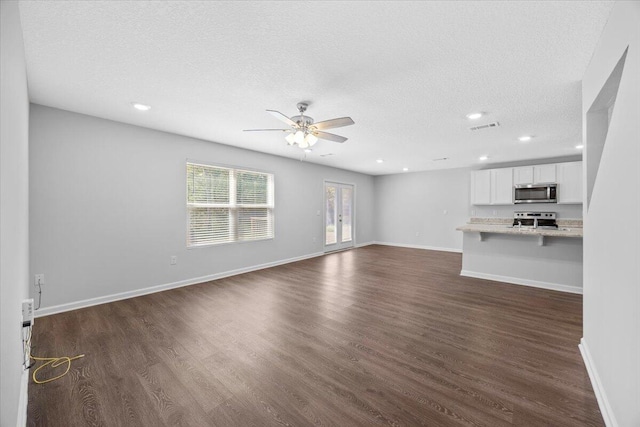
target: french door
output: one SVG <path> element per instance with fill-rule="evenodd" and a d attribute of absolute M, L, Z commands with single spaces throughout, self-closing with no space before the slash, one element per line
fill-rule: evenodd
<path fill-rule="evenodd" d="M 354 185 L 326 181 L 324 190 L 325 214 L 325 227 L 324 232 L 325 252 L 343 249 L 353 247 L 354 241 L 355 224 L 354 205 Z"/>

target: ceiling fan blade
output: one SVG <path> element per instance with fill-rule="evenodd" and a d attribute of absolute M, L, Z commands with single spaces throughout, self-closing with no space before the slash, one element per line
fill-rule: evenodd
<path fill-rule="evenodd" d="M 282 113 L 278 111 L 274 110 L 265 110 L 268 112 L 276 118 L 284 122 L 293 127 L 298 127 L 298 124 Z"/>
<path fill-rule="evenodd" d="M 332 141 L 342 143 L 349 139 L 338 135 L 320 131 L 314 131 L 313 134 L 318 137 L 318 138 Z"/>
<path fill-rule="evenodd" d="M 248 132 L 246 131 L 277 131 L 286 132 L 290 132 L 293 130 L 289 129 L 246 129 L 242 131 Z"/>
<path fill-rule="evenodd" d="M 315 123 L 312 125 L 315 129 L 320 130 L 330 129 L 340 127 L 352 125 L 355 123 L 350 117 L 341 117 L 343 118 L 338 118 L 324 121 Z"/>

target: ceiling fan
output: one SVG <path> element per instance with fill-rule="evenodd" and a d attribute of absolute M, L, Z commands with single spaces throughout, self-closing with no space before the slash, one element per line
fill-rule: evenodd
<path fill-rule="evenodd" d="M 349 117 L 345 117 L 333 119 L 315 123 L 313 118 L 304 115 L 309 103 L 301 102 L 297 104 L 299 115 L 288 117 L 279 111 L 273 110 L 265 110 L 278 119 L 289 125 L 289 128 L 283 129 L 249 129 L 244 131 L 278 131 L 287 133 L 286 140 L 289 145 L 297 145 L 301 148 L 308 148 L 314 145 L 320 139 L 343 143 L 348 139 L 341 136 L 326 132 L 324 130 L 351 125 L 355 122 Z"/>

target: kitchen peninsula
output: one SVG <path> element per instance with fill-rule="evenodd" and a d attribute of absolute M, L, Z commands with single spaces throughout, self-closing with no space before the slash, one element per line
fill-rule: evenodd
<path fill-rule="evenodd" d="M 512 218 L 471 218 L 470 222 L 456 229 L 464 233 L 463 242 L 463 255 L 461 275 L 465 276 L 575 293 L 582 293 L 582 220 L 567 219 L 557 221 L 557 228 L 532 228 L 514 226 Z"/>

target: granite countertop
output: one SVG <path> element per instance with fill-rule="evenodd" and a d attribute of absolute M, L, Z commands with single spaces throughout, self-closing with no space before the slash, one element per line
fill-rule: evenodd
<path fill-rule="evenodd" d="M 582 220 L 571 219 L 563 220 L 557 220 L 558 225 L 558 229 L 553 229 L 539 228 L 535 229 L 531 228 L 524 228 L 511 227 L 513 220 L 508 218 L 471 218 L 468 223 L 455 229 L 464 232 L 492 233 L 518 235 L 557 237 L 583 238 Z"/>

